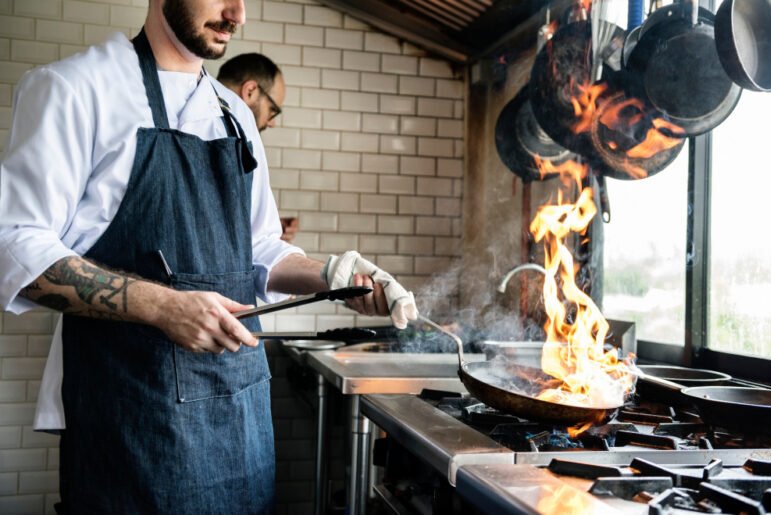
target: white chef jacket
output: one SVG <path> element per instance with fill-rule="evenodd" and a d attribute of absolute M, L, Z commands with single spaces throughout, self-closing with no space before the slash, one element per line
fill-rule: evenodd
<path fill-rule="evenodd" d="M 19 83 L 14 100 L 13 121 L 0 171 L 0 308 L 17 314 L 31 309 L 35 304 L 18 296 L 19 291 L 62 257 L 85 254 L 105 231 L 115 215 L 126 190 L 135 155 L 137 128 L 154 126 L 136 53 L 132 44 L 122 33 L 115 33 L 104 43 L 69 58 L 27 72 Z M 269 183 L 266 155 L 251 111 L 234 93 L 206 74 L 199 81 L 197 74 L 158 70 L 170 127 L 209 140 L 227 137 L 223 114 L 214 90 L 227 102 L 251 142 L 258 165 L 254 172 L 251 209 L 253 264 L 262 271 L 256 295 L 270 303 L 283 297 L 266 291 L 269 272 L 275 264 L 292 252 L 303 254 L 302 250 L 280 240 L 281 228 L 278 213 Z M 62 359 L 61 319 L 55 331 L 41 386 L 34 425 L 35 429 L 60 429 L 65 427 L 61 397 Z"/>

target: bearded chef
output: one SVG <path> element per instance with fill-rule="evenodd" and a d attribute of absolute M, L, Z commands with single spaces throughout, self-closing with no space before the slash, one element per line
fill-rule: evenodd
<path fill-rule="evenodd" d="M 280 240 L 281 226 L 269 184 L 266 155 L 250 110 L 237 96 L 204 72 L 201 60 L 221 57 L 233 32 L 246 20 L 243 0 L 151 0 L 144 28 L 132 41 L 120 33 L 82 53 L 27 73 L 17 87 L 12 126 L 0 172 L 0 308 L 19 313 L 39 305 L 65 313 L 55 334 L 41 389 L 36 428 L 62 430 L 60 464 L 61 512 L 74 514 L 101 513 L 262 513 L 272 509 L 274 465 L 273 438 L 269 402 L 269 374 L 264 349 L 250 333 L 260 329 L 256 318 L 239 321 L 231 313 L 250 307 L 257 296 L 267 301 L 349 285 L 373 286 L 374 292 L 349 304 L 362 314 L 390 314 L 398 327 L 417 316 L 414 300 L 391 276 L 352 251 L 323 263 L 307 258 L 300 249 Z"/>

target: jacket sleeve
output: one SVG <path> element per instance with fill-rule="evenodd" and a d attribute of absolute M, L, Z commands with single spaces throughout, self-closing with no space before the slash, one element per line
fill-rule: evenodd
<path fill-rule="evenodd" d="M 71 222 L 91 170 L 91 156 L 93 125 L 77 95 L 62 77 L 52 70 L 39 68 L 24 75 L 15 94 L 12 123 L 3 160 L 0 166 L 0 309 L 20 313 L 36 306 L 32 303 L 18 296 L 19 291 L 38 277 L 51 265 L 60 259 L 75 253 L 61 241 L 61 236 Z"/>
<path fill-rule="evenodd" d="M 254 172 L 252 191 L 252 239 L 253 263 L 261 273 L 257 290 L 258 297 L 267 302 L 278 302 L 289 295 L 266 291 L 271 269 L 289 254 L 298 254 L 305 255 L 303 250 L 280 239 L 282 232 L 278 209 L 270 185 L 267 157 L 263 144 L 251 113 L 246 107 L 249 116 L 240 116 L 239 120 L 245 128 L 247 136 L 252 143 L 253 153 L 258 165 Z"/>

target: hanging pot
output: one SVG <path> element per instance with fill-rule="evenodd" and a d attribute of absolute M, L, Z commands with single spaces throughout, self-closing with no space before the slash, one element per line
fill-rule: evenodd
<path fill-rule="evenodd" d="M 508 102 L 501 112 L 496 123 L 495 134 L 496 148 L 501 159 L 511 171 L 525 182 L 548 179 L 557 175 L 555 173 L 543 175 L 536 163 L 536 157 L 558 164 L 575 157 L 571 152 L 556 143 L 544 132 L 533 115 L 528 86 L 524 86 L 512 100 Z"/>
<path fill-rule="evenodd" d="M 642 26 L 638 26 L 633 29 L 629 31 L 624 41 L 624 44 L 622 52 L 622 67 L 626 69 L 630 54 L 636 45 L 639 38 Z"/>
<path fill-rule="evenodd" d="M 647 178 L 666 168 L 678 155 L 684 146 L 685 139 L 674 137 L 663 132 L 665 121 L 660 118 L 660 113 L 638 98 L 630 98 L 622 89 L 606 98 L 600 99 L 592 123 L 590 133 L 594 151 L 603 164 L 602 173 L 615 179 L 630 180 Z"/>
<path fill-rule="evenodd" d="M 715 43 L 714 15 L 707 10 L 698 8 L 698 0 L 688 0 L 687 2 L 672 4 L 657 10 L 643 24 L 638 40 L 629 54 L 627 69 L 631 72 L 628 87 L 630 95 L 647 101 L 681 129 L 672 133 L 681 136 L 694 136 L 711 130 L 723 121 L 732 111 L 738 102 L 742 89 L 732 82 L 720 63 Z"/>
<path fill-rule="evenodd" d="M 717 52 L 725 72 L 735 83 L 744 88 L 756 91 L 771 91 L 771 3 L 767 0 L 724 0 L 717 12 L 715 23 L 715 35 Z"/>
<path fill-rule="evenodd" d="M 582 93 L 579 88 L 594 83 L 591 79 L 592 39 L 591 23 L 584 21 L 577 21 L 560 27 L 549 42 L 538 52 L 531 72 L 530 83 L 533 112 L 537 121 L 546 133 L 557 143 L 574 152 L 588 156 L 592 153 L 589 131 L 575 132 L 578 121 L 574 105 L 574 98 Z M 617 39 L 618 43 L 614 45 L 620 48 L 624 35 L 621 29 L 614 25 L 612 39 Z M 598 55 L 604 55 L 601 50 Z"/>

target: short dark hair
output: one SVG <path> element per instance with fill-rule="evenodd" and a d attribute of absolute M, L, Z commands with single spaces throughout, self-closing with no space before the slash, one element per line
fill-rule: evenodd
<path fill-rule="evenodd" d="M 224 63 L 219 70 L 217 79 L 224 84 L 238 86 L 249 80 L 255 80 L 264 89 L 268 92 L 272 88 L 276 77 L 281 72 L 278 66 L 269 58 L 259 53 L 246 53 L 235 56 Z"/>

